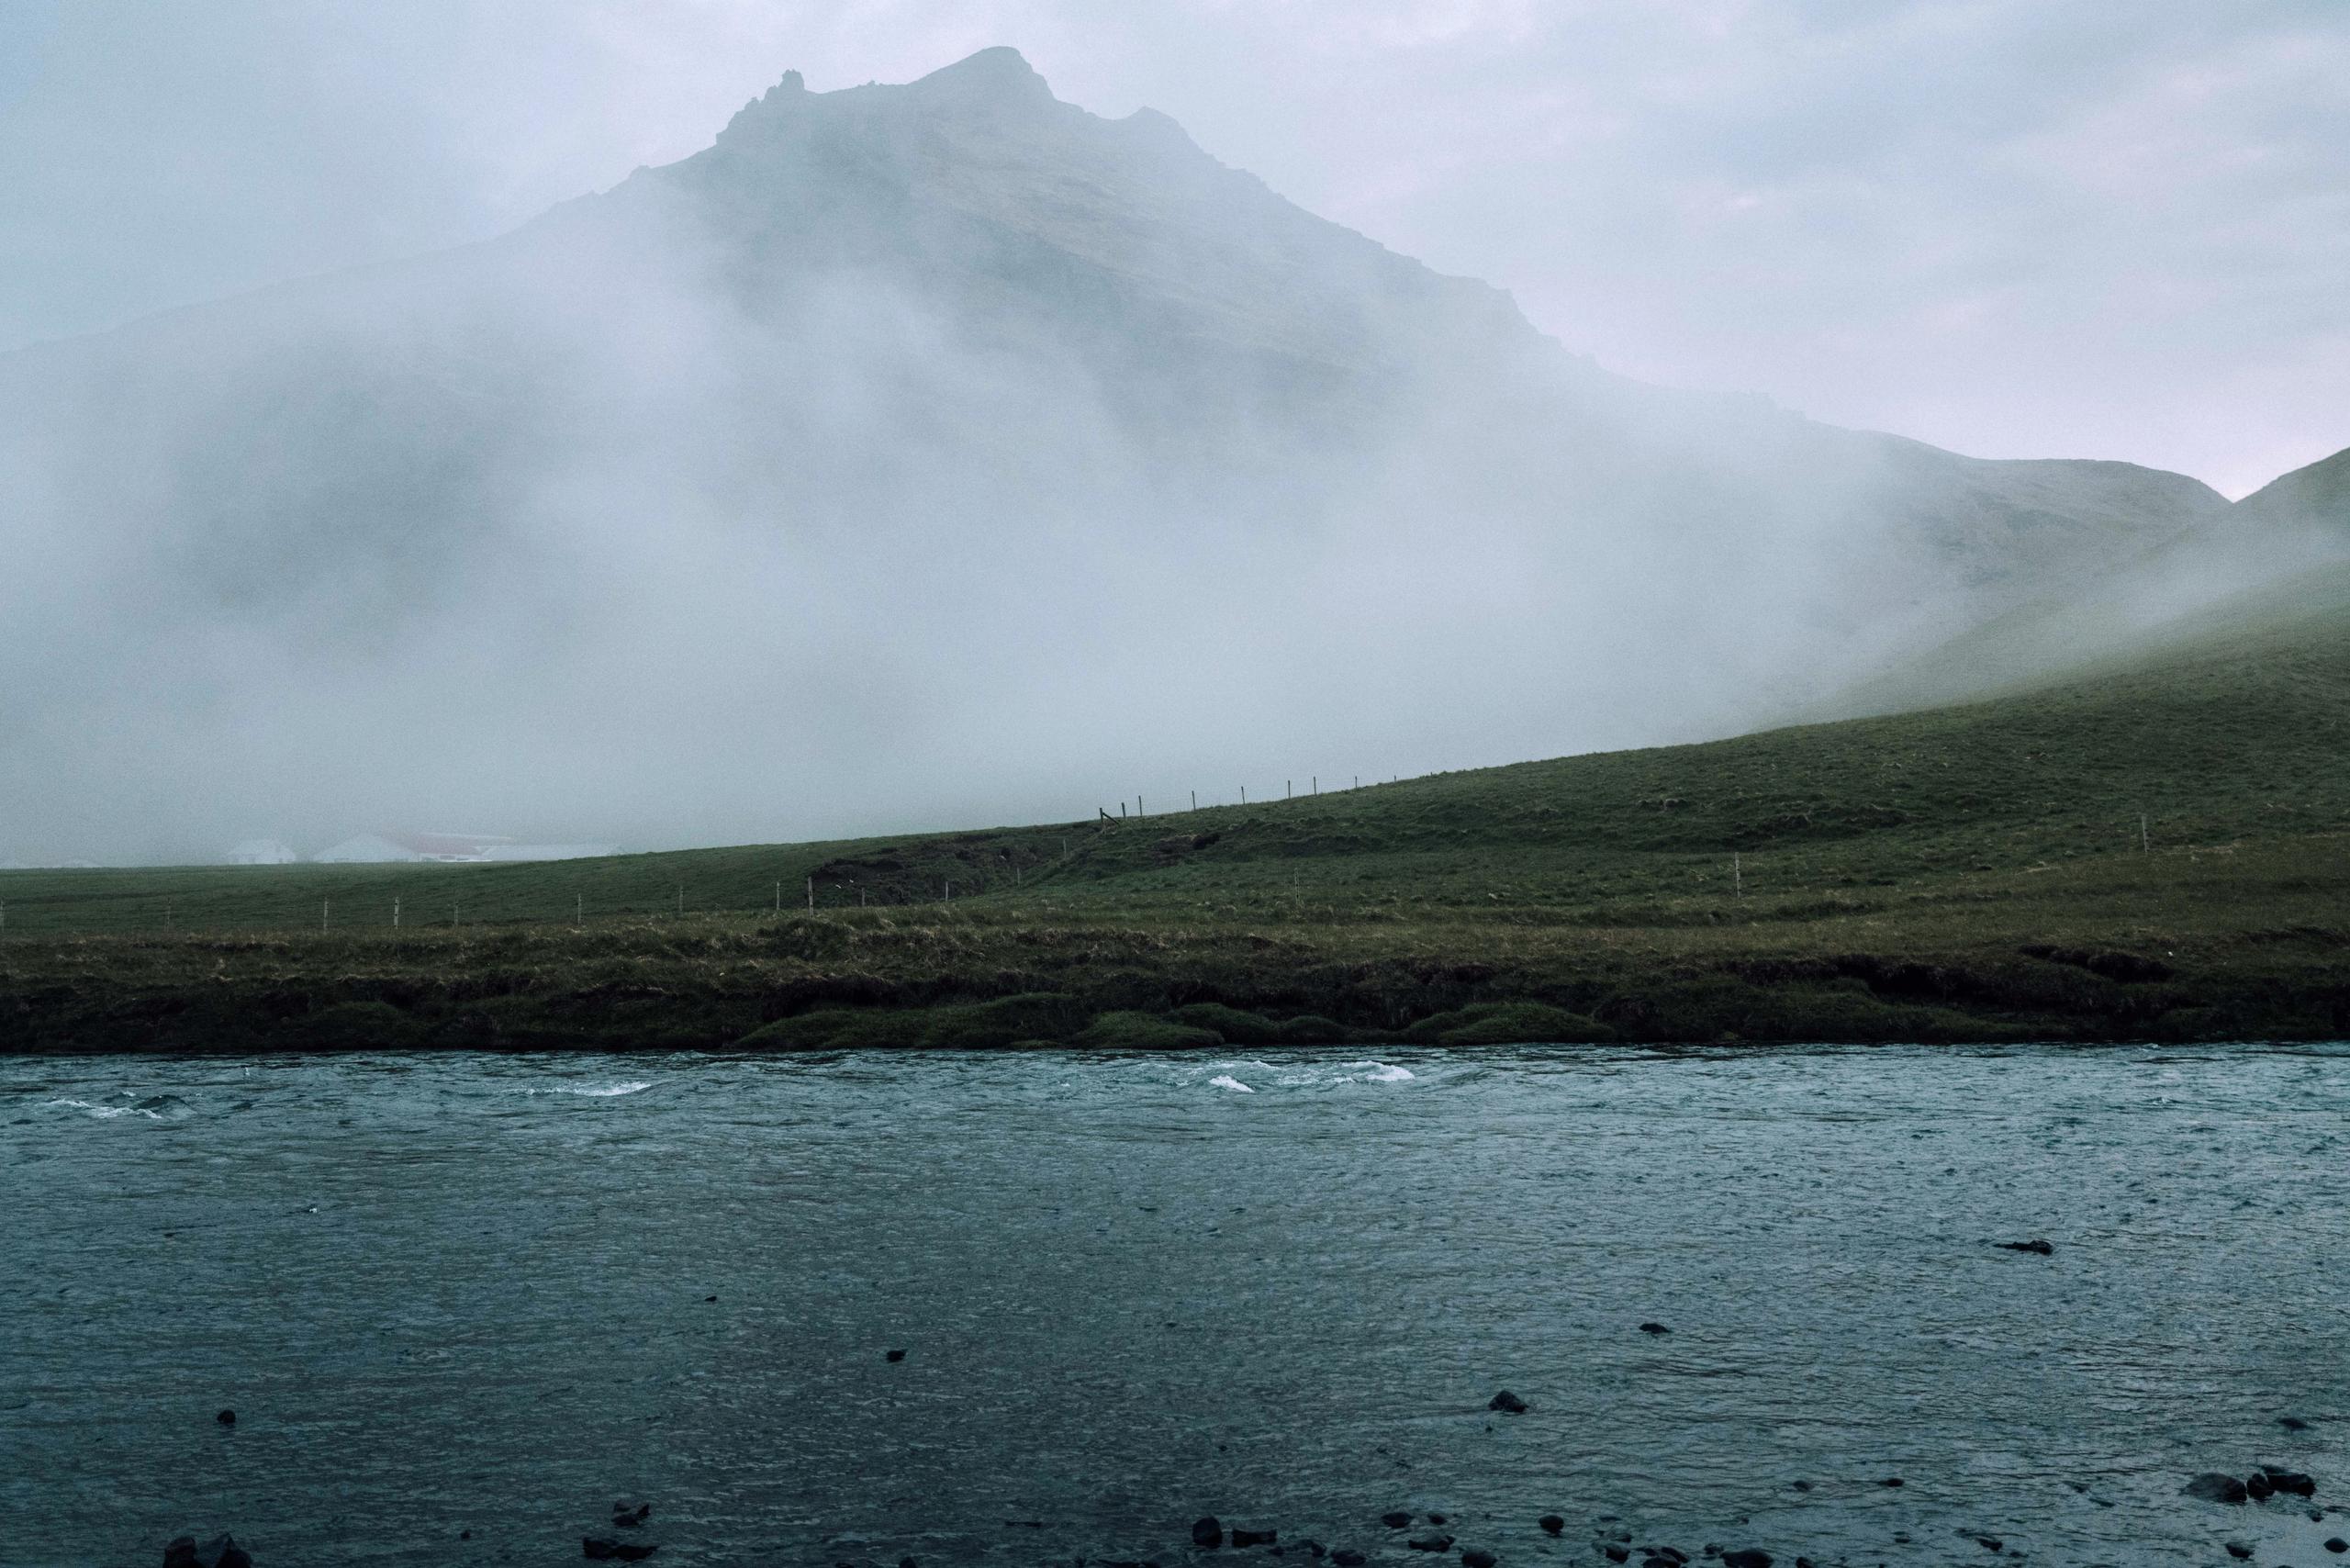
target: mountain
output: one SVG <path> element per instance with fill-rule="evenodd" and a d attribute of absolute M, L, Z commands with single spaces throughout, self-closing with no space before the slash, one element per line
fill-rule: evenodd
<path fill-rule="evenodd" d="M 711 147 L 477 246 L 277 287 L 0 359 L 1 635 L 6 851 L 169 855 L 265 830 L 319 843 L 369 824 L 458 824 L 529 836 L 670 843 L 1060 812 L 1125 795 L 1410 770 L 1737 730 L 2132 558 L 2220 527 L 2232 509 L 2195 480 L 2114 463 L 1988 462 L 1807 420 L 1755 400 L 1652 389 L 1606 373 L 1537 332 L 1499 290 L 1440 274 L 1293 206 L 1148 110 L 1111 121 L 1060 102 L 1016 52 L 992 49 L 912 84 L 811 94 L 795 73 L 735 116 Z"/>

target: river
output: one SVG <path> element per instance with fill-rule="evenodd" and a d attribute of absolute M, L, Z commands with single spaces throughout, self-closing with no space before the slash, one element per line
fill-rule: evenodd
<path fill-rule="evenodd" d="M 657 1564 L 1184 1562 L 1200 1515 L 1387 1562 L 1605 1563 L 1604 1546 L 1751 1549 L 1821 1562 L 2213 1563 L 2237 1540 L 2263 1564 L 2330 1562 L 2350 1491 L 2350 1047 L 2093 1049 L 1290 1051 L 1267 1056 L 894 1055 L 0 1058 L 0 1562 L 151 1563 L 171 1536 L 232 1530 L 263 1568 L 340 1563 L 570 1562 L 591 1534 L 658 1543 Z M 2180 1495 L 2190 1475 L 2263 1463 L 2312 1473 L 2317 1495 L 2232 1507 Z M 612 1530 L 614 1501 L 652 1504 L 644 1525 Z M 1458 1538 L 1441 1559 L 1404 1544 L 1434 1532 Z"/>

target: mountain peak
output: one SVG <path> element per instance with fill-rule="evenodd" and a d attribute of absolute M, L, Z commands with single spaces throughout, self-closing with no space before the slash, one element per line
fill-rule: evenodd
<path fill-rule="evenodd" d="M 958 62 L 924 75 L 911 84 L 913 89 L 932 97 L 948 95 L 968 100 L 1018 101 L 1052 101 L 1050 87 L 1015 48 L 996 46 L 980 50 Z"/>

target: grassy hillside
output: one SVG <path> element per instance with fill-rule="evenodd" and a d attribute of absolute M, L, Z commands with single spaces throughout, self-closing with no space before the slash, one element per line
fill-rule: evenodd
<path fill-rule="evenodd" d="M 1707 745 L 1576 757 L 1150 819 L 500 867 L 217 868 L 0 873 L 0 1043 L 16 1048 L 448 1044 L 1009 1044 L 1025 1038 L 1135 1044 L 1328 1038 L 2083 1038 L 2341 1034 L 2350 1018 L 2350 609 L 2331 603 L 2046 690 L 1927 712 L 1794 728 Z"/>
<path fill-rule="evenodd" d="M 2184 531 L 2087 582 L 2045 581 L 2040 595 L 1835 695 L 1803 717 L 1835 718 L 1898 711 L 2005 694 L 2145 662 L 2167 651 L 2193 649 L 2229 631 L 2288 627 L 2350 604 L 2350 450 L 2282 476 L 2234 506 L 2223 517 Z"/>

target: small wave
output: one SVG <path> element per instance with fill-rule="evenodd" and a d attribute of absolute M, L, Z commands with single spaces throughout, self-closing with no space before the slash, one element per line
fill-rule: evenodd
<path fill-rule="evenodd" d="M 1245 1093 L 1254 1093 L 1254 1089 L 1227 1074 L 1222 1074 L 1208 1080 L 1210 1086 Z"/>
<path fill-rule="evenodd" d="M 600 1098 L 622 1096 L 643 1092 L 654 1086 L 652 1081 L 632 1081 L 607 1085 L 559 1085 L 548 1087 L 532 1086 L 524 1091 L 529 1094 L 553 1093 Z"/>
<path fill-rule="evenodd" d="M 190 1106 L 176 1096 L 165 1092 L 123 1104 L 99 1104 L 77 1099 L 58 1099 L 43 1103 L 45 1107 L 74 1109 L 96 1119 L 113 1119 L 133 1114 L 155 1121 L 178 1120 L 189 1114 Z M 125 1099 L 133 1092 L 125 1091 Z"/>
<path fill-rule="evenodd" d="M 1410 1081 L 1417 1078 L 1415 1073 L 1403 1066 L 1373 1062 L 1349 1063 L 1352 1068 L 1370 1070 L 1361 1073 L 1357 1081 L 1386 1083 Z"/>

